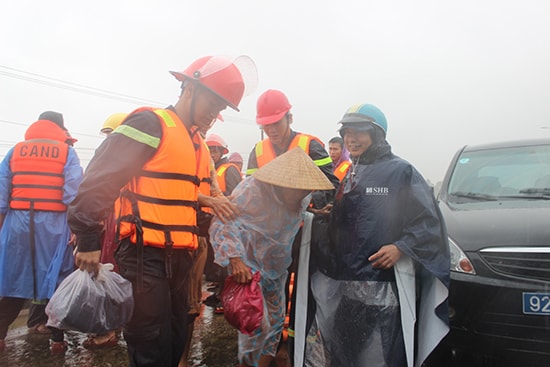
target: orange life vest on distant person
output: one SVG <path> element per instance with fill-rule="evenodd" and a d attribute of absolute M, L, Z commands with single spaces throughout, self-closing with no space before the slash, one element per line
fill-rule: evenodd
<path fill-rule="evenodd" d="M 64 183 L 64 168 L 67 160 L 69 147 L 65 142 L 66 136 L 63 130 L 56 124 L 47 120 L 39 120 L 31 125 L 25 134 L 26 140 L 15 145 L 10 163 L 12 175 L 11 185 L 10 208 L 17 210 L 30 210 L 45 211 L 63 212 L 67 210 L 67 206 L 63 203 Z"/>
<path fill-rule="evenodd" d="M 143 245 L 148 246 L 196 249 L 198 244 L 197 239 L 198 230 L 196 217 L 200 177 L 197 175 L 210 165 L 210 157 L 200 136 L 192 139 L 185 125 L 172 110 L 143 108 L 136 111 L 150 110 L 157 114 L 161 122 L 162 130 L 162 138 L 155 154 L 142 168 L 142 172 L 126 185 L 121 194 L 116 206 L 119 216 L 120 238 L 131 236 L 131 241 L 137 243 L 136 226 L 140 224 L 143 231 Z M 194 140 L 199 143 L 195 147 Z"/>
<path fill-rule="evenodd" d="M 255 151 L 257 162 L 258 168 L 260 168 L 272 160 L 277 157 L 275 151 L 271 142 L 269 138 L 267 138 L 257 143 L 255 147 Z M 311 135 L 301 133 L 297 133 L 291 142 L 287 150 L 288 151 L 298 146 L 307 154 L 309 155 L 309 149 L 311 140 L 316 140 L 323 145 L 323 143 L 317 138 Z"/>
<path fill-rule="evenodd" d="M 217 170 L 217 181 L 221 191 L 225 193 L 227 188 L 226 179 L 226 172 L 228 168 L 232 166 L 240 172 L 238 167 L 235 164 L 231 163 L 225 163 L 221 165 L 220 165 Z"/>
<path fill-rule="evenodd" d="M 347 161 L 342 161 L 334 170 L 333 172 L 336 177 L 342 182 L 342 181 L 345 177 L 351 165 L 351 162 Z"/>

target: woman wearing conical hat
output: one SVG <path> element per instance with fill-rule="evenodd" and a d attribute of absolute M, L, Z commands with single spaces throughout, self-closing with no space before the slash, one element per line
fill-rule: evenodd
<path fill-rule="evenodd" d="M 283 327 L 285 311 L 285 301 L 284 287 L 291 258 L 292 242 L 299 229 L 309 203 L 309 194 L 314 190 L 328 190 L 333 188 L 332 184 L 303 150 L 295 148 L 274 159 L 238 185 L 233 192 L 233 203 L 240 209 L 240 215 L 236 220 L 225 223 L 218 219 L 214 219 L 210 228 L 210 235 L 215 254 L 215 261 L 222 266 L 228 266 L 229 272 L 237 282 L 244 283 L 250 282 L 254 273 L 260 272 L 261 276 L 260 284 L 264 299 L 264 314 L 261 327 L 249 335 L 239 332 L 239 362 L 241 366 L 268 366 L 275 355 Z"/>

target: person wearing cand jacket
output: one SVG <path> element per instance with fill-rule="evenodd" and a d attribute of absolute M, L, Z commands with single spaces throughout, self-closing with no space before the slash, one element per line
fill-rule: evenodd
<path fill-rule="evenodd" d="M 386 139 L 387 121 L 381 110 L 369 103 L 350 107 L 342 119 L 340 133 L 352 158 L 352 165 L 336 194 L 333 209 L 328 220 L 328 232 L 312 241 L 312 251 L 318 271 L 311 276 L 311 287 L 317 304 L 316 323 L 309 331 L 309 341 L 316 339 L 318 343 L 306 343 L 306 366 L 419 366 L 448 331 L 448 295 L 450 259 L 445 226 L 431 189 L 419 172 L 408 162 L 393 154 Z"/>
<path fill-rule="evenodd" d="M 67 206 L 75 197 L 82 178 L 82 170 L 78 156 L 67 139 L 67 130 L 64 125 L 63 114 L 52 111 L 46 111 L 25 131 L 25 140 L 15 145 L 8 153 L 0 165 L 0 352 L 5 349 L 5 339 L 9 326 L 17 317 L 27 299 L 32 300 L 28 324 L 34 332 L 42 334 L 49 333 L 46 326 L 47 316 L 44 310 L 48 301 L 61 281 L 74 270 L 74 262 L 72 248 L 69 244 L 70 232 L 67 222 Z M 50 349 L 52 354 L 63 354 L 67 348 L 63 331 L 56 328 L 49 328 L 51 342 Z"/>

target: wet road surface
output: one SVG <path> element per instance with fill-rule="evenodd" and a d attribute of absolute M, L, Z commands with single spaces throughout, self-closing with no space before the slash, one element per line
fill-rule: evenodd
<path fill-rule="evenodd" d="M 22 312 L 19 318 L 12 326 L 6 339 L 6 351 L 0 354 L 0 367 L 36 367 L 40 366 L 57 367 L 128 367 L 128 361 L 125 342 L 121 337 L 117 346 L 94 350 L 88 350 L 82 346 L 82 342 L 87 338 L 86 334 L 67 330 L 65 339 L 68 343 L 68 349 L 64 356 L 51 356 L 49 348 L 49 336 L 29 333 L 26 324 L 26 313 Z M 189 358 L 189 366 L 194 367 L 204 366 L 213 367 L 233 367 L 237 365 L 237 332 L 227 323 L 222 315 L 214 314 L 214 309 L 203 305 L 203 311 L 200 317 L 196 319 L 191 350 Z"/>
<path fill-rule="evenodd" d="M 117 346 L 94 350 L 88 350 L 82 346 L 82 342 L 87 338 L 87 334 L 71 331 L 66 332 L 66 339 L 69 347 L 64 356 L 51 356 L 49 346 L 49 336 L 30 333 L 26 326 L 27 315 L 24 310 L 18 319 L 12 326 L 6 339 L 6 351 L 0 354 L 0 367 L 36 367 L 40 366 L 57 367 L 128 367 L 128 361 L 125 342 L 121 337 Z M 195 327 L 189 359 L 189 367 L 234 367 L 238 365 L 237 354 L 237 332 L 225 320 L 223 315 L 214 314 L 214 308 L 203 305 L 202 313 L 195 321 Z M 519 366 L 526 367 L 532 365 L 524 363 L 506 363 L 502 360 L 497 362 L 476 358 L 466 358 L 459 360 L 444 358 L 436 360 L 424 367 L 506 367 Z M 212 293 L 203 291 L 203 299 Z M 284 354 L 284 345 L 282 349 Z"/>

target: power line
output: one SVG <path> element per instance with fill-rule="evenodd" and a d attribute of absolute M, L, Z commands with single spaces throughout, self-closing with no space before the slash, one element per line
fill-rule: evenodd
<path fill-rule="evenodd" d="M 44 75 L 33 73 L 10 67 L 4 65 L 0 65 L 0 68 L 10 70 L 8 71 L 4 71 L 0 70 L 0 75 L 22 80 L 28 81 L 44 85 L 72 91 L 86 94 L 130 103 L 138 105 L 147 104 L 160 105 L 164 106 L 168 104 L 166 103 L 137 97 L 115 92 L 88 86 L 63 80 L 49 77 Z"/>
<path fill-rule="evenodd" d="M 7 123 L 7 124 L 11 124 L 25 127 L 28 127 L 29 124 L 17 122 L 11 121 L 0 119 L 0 122 Z"/>
<path fill-rule="evenodd" d="M 224 119 L 224 122 L 227 121 L 230 123 L 234 123 L 246 125 L 251 126 L 257 126 L 256 122 L 252 120 L 244 118 L 228 115 L 227 116 L 224 112 L 220 112 Z"/>
<path fill-rule="evenodd" d="M 88 86 L 72 82 L 22 70 L 3 65 L 0 65 L 0 69 L 4 69 L 9 71 L 0 70 L 0 75 L 16 79 L 18 79 L 53 87 L 95 96 L 111 99 L 138 105 L 150 105 L 165 106 L 170 104 L 168 103 L 128 95 L 103 89 Z M 256 126 L 256 122 L 253 120 L 226 114 L 222 112 L 222 117 L 229 122 L 239 124 Z"/>
<path fill-rule="evenodd" d="M 103 139 L 104 137 L 99 135 L 86 133 L 71 130 L 71 135 L 75 135 L 82 136 L 97 138 L 101 138 Z M 31 125 L 30 124 L 26 123 L 12 121 L 0 119 L 0 123 L 4 123 L 21 126 L 27 128 Z"/>

